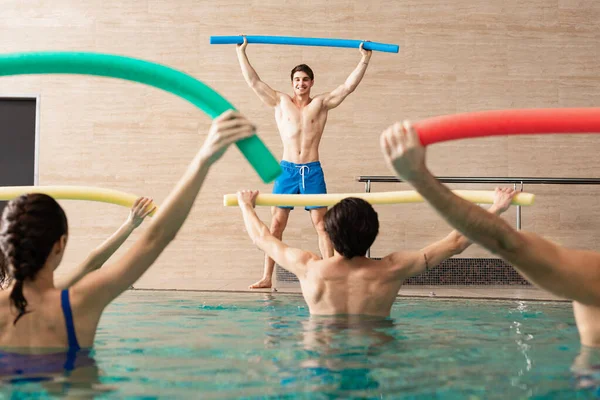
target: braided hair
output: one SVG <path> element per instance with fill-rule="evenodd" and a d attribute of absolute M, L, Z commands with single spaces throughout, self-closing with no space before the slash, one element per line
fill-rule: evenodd
<path fill-rule="evenodd" d="M 14 324 L 27 312 L 27 301 L 23 294 L 23 284 L 26 279 L 35 280 L 37 274 L 43 267 L 54 245 L 64 235 L 68 234 L 68 227 L 66 215 L 60 206 L 52 197 L 42 194 L 26 194 L 10 201 L 4 209 L 0 223 L 0 284 L 4 284 L 11 280 L 15 282 L 10 295 L 11 302 L 18 311 Z"/>

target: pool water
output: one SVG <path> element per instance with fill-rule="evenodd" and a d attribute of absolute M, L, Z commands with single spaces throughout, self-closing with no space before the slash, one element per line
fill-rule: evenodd
<path fill-rule="evenodd" d="M 258 293 L 213 293 L 134 290 L 126 292 L 107 309 L 100 323 L 93 355 L 96 365 L 84 367 L 67 377 L 56 374 L 51 381 L 4 383 L 0 389 L 0 398 L 37 398 L 71 396 L 81 398 L 167 398 L 330 399 L 334 398 L 387 399 L 445 399 L 594 398 L 600 393 L 593 372 L 585 379 L 578 379 L 572 369 L 576 360 L 581 364 L 582 356 L 570 303 L 552 302 L 453 300 L 434 298 L 398 298 L 393 307 L 392 318 L 345 322 L 339 318 L 311 317 L 301 296 Z"/>

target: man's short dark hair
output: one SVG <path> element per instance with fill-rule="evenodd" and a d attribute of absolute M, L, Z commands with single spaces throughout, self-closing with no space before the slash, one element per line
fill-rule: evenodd
<path fill-rule="evenodd" d="M 350 259 L 356 256 L 365 256 L 367 251 L 373 243 L 378 233 L 379 225 L 378 217 L 377 213 L 369 203 L 359 198 L 346 198 L 327 211 L 324 218 L 325 225 L 325 229 L 329 236 L 335 250 L 345 258 Z"/>
<path fill-rule="evenodd" d="M 304 72 L 308 75 L 311 80 L 314 80 L 314 74 L 312 70 L 308 65 L 304 64 L 300 64 L 293 68 L 291 72 L 291 80 L 293 80 L 294 74 L 297 72 Z"/>

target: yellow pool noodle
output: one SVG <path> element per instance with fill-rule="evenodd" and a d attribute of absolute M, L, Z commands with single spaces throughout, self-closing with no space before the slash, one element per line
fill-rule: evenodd
<path fill-rule="evenodd" d="M 115 190 L 86 186 L 9 186 L 5 187 L 0 187 L 0 200 L 11 200 L 21 195 L 31 193 L 39 193 L 48 195 L 56 199 L 93 201 L 113 204 L 131 208 L 139 196 L 132 194 Z"/>
<path fill-rule="evenodd" d="M 258 194 L 256 201 L 256 206 L 332 206 L 339 202 L 344 198 L 353 197 L 361 198 L 372 204 L 386 204 L 417 203 L 425 201 L 416 191 L 391 191 L 393 192 L 360 193 L 356 193 L 305 195 Z M 455 194 L 471 202 L 479 204 L 492 204 L 494 200 L 494 191 L 462 190 L 452 190 Z M 520 192 L 513 199 L 512 204 L 524 206 L 532 205 L 536 196 L 530 193 Z M 226 194 L 224 197 L 224 206 L 238 206 L 237 194 Z"/>

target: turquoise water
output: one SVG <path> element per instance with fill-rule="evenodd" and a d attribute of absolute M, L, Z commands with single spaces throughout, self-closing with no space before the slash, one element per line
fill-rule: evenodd
<path fill-rule="evenodd" d="M 147 291 L 128 291 L 107 309 L 100 323 L 94 351 L 95 366 L 85 366 L 68 377 L 55 375 L 52 381 L 13 384 L 5 383 L 0 389 L 0 398 L 80 396 L 84 398 L 191 398 L 214 399 L 238 398 L 307 399 L 355 398 L 376 399 L 448 399 L 593 398 L 598 394 L 596 381 L 577 379 L 571 369 L 581 350 L 569 303 L 505 301 L 452 300 L 433 298 L 416 299 L 400 298 L 394 305 L 391 319 L 347 323 L 330 318 L 311 318 L 301 296 L 257 293 L 214 293 Z"/>

